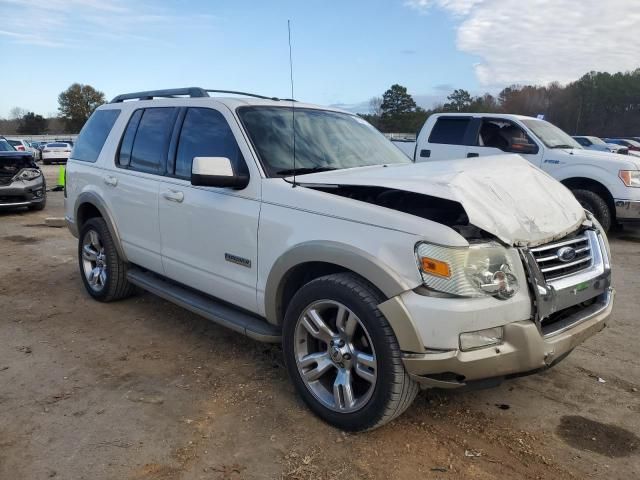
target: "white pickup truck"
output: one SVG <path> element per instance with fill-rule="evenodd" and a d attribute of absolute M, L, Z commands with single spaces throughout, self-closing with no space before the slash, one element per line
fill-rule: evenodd
<path fill-rule="evenodd" d="M 416 162 L 447 160 L 511 153 L 516 153 L 558 180 L 571 190 L 584 208 L 592 212 L 607 231 L 613 223 L 640 222 L 640 160 L 633 157 L 585 149 L 569 135 L 549 122 L 535 118 L 517 115 L 478 113 L 448 113 L 431 115 L 419 133 L 416 142 L 394 142 L 401 150 Z M 513 178 L 514 183 L 518 184 L 518 178 Z"/>
<path fill-rule="evenodd" d="M 67 166 L 65 213 L 70 230 L 78 239 L 78 267 L 88 295 L 101 302 L 126 299 L 140 287 L 256 340 L 282 343 L 284 360 L 296 390 L 318 416 L 344 430 L 372 429 L 396 417 L 410 405 L 420 386 L 454 388 L 535 372 L 555 365 L 590 336 L 604 328 L 614 303 L 607 236 L 566 188 L 516 155 L 489 157 L 481 164 L 473 159 L 416 164 L 402 154 L 368 123 L 349 113 L 308 104 L 239 93 L 240 97 L 209 97 L 224 92 L 189 88 L 124 94 L 98 109 L 82 129 Z M 122 306 L 113 315 L 126 314 Z"/>

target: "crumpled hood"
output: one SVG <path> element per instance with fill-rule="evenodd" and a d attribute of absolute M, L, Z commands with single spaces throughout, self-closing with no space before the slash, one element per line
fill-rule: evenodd
<path fill-rule="evenodd" d="M 517 155 L 498 155 L 487 157 L 457 160 L 430 161 L 422 163 L 366 167 L 323 172 L 297 176 L 297 182 L 301 184 L 378 186 L 417 193 L 459 202 L 466 212 L 470 223 L 494 235 L 509 245 L 524 246 L 535 246 L 561 237 L 575 230 L 585 219 L 585 212 L 569 190 L 550 176 Z"/>
<path fill-rule="evenodd" d="M 12 151 L 10 152 L 0 152 L 0 176 L 12 176 L 19 172 L 22 168 L 37 168 L 37 164 L 35 162 L 31 153 L 29 152 Z"/>

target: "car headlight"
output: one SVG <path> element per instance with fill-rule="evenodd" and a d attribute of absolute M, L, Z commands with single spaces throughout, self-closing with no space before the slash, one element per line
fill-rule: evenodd
<path fill-rule="evenodd" d="M 478 297 L 491 296 L 501 299 L 507 299 L 513 297 L 518 290 L 518 281 L 514 274 L 512 261 L 506 249 L 497 243 L 488 243 L 459 248 L 444 247 L 421 242 L 416 245 L 416 255 L 419 268 L 424 284 L 428 287 L 441 292 L 467 297 Z"/>
<path fill-rule="evenodd" d="M 37 178 L 41 175 L 41 170 L 34 168 L 24 168 L 17 174 L 13 178 L 13 180 L 27 180 L 25 181 L 33 180 Z"/>
<path fill-rule="evenodd" d="M 640 171 L 636 170 L 620 170 L 619 173 L 619 177 L 622 181 L 627 187 L 640 187 Z"/>

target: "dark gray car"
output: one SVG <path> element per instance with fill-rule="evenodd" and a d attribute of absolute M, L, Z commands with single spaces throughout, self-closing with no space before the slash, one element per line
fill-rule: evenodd
<path fill-rule="evenodd" d="M 46 203 L 46 184 L 44 176 L 30 152 L 15 151 L 12 147 L 6 148 L 4 140 L 0 138 L 0 208 L 26 207 L 33 210 L 43 210 Z"/>

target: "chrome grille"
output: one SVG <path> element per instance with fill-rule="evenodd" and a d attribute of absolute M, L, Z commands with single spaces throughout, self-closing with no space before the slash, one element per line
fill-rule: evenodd
<path fill-rule="evenodd" d="M 581 232 L 575 236 L 551 243 L 530 249 L 531 252 L 546 281 L 550 281 L 571 275 L 591 267 L 593 261 L 591 244 L 589 238 L 585 232 Z M 574 250 L 575 255 L 571 260 L 562 259 L 558 256 L 563 247 L 569 247 Z"/>

